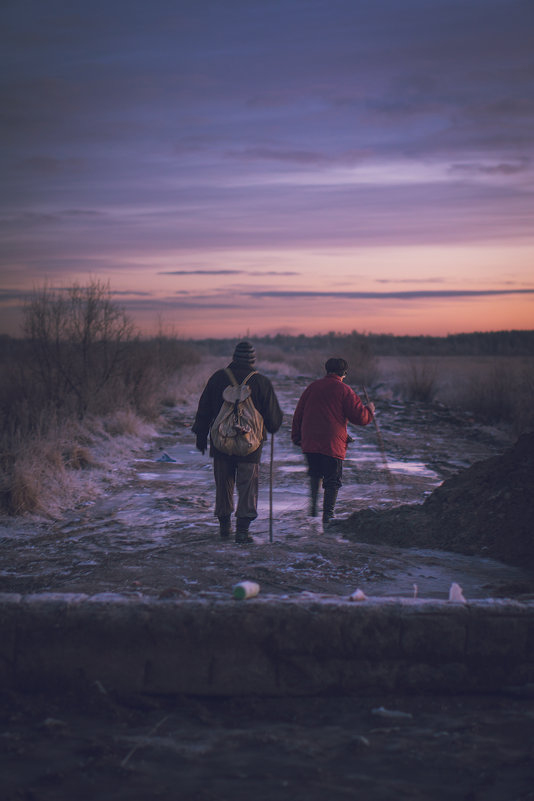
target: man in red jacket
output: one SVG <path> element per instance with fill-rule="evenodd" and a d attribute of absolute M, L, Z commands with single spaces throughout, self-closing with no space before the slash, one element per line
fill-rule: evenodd
<path fill-rule="evenodd" d="M 311 489 L 311 502 L 310 515 L 317 516 L 317 501 L 321 478 L 324 486 L 323 513 L 323 527 L 327 529 L 333 516 L 338 492 L 342 484 L 342 468 L 348 442 L 347 421 L 360 426 L 367 425 L 372 421 L 375 410 L 374 403 L 364 405 L 356 393 L 343 382 L 348 370 L 348 363 L 343 358 L 329 358 L 325 364 L 326 376 L 310 384 L 301 395 L 294 413 L 291 438 L 294 444 L 300 446 L 307 459 L 308 464 Z"/>

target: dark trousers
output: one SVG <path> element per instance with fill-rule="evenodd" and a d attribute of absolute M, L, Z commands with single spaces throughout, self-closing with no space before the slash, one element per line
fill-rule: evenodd
<path fill-rule="evenodd" d="M 338 490 L 342 485 L 342 479 L 343 461 L 337 458 L 317 453 L 305 453 L 308 464 L 308 475 L 312 478 L 322 479 L 324 489 L 330 488 Z"/>
<path fill-rule="evenodd" d="M 236 511 L 236 518 L 246 518 L 253 521 L 257 516 L 257 511 L 259 480 L 259 463 L 245 462 L 226 457 L 219 457 L 215 454 L 213 465 L 216 490 L 215 513 L 216 517 L 225 517 L 230 516 L 234 509 L 234 490 L 237 486 L 238 501 Z"/>

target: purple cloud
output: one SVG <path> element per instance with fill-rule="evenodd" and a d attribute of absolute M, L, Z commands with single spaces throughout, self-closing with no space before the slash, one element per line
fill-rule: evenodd
<path fill-rule="evenodd" d="M 474 271 L 483 259 L 476 249 L 508 248 L 506 263 L 514 263 L 525 282 L 531 265 L 534 170 L 532 44 L 534 4 L 518 0 L 403 0 L 382 0 L 363 4 L 348 0 L 281 0 L 277 4 L 208 1 L 180 4 L 127 0 L 101 4 L 73 0 L 67 5 L 11 2 L 0 34 L 4 67 L 0 80 L 2 196 L 0 200 L 1 271 L 23 289 L 42 280 L 102 274 L 127 282 L 133 268 L 147 276 L 147 292 L 160 276 L 264 277 L 284 292 L 283 278 L 299 275 L 303 286 L 310 285 L 302 254 L 391 247 L 391 262 L 373 277 L 380 283 L 405 281 L 405 261 L 395 259 L 395 248 L 471 248 Z M 341 280 L 326 255 L 319 275 L 327 290 Z M 161 264 L 199 264 L 203 267 L 156 272 Z M 259 265 L 259 270 L 218 267 L 223 263 Z"/>

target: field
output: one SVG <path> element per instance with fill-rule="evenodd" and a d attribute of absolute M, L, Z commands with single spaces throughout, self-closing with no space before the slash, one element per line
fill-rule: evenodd
<path fill-rule="evenodd" d="M 458 546 L 436 548 L 431 538 L 407 546 L 393 528 L 377 538 L 353 536 L 359 516 L 418 512 L 440 487 L 459 497 L 456 480 L 470 480 L 472 466 L 505 459 L 521 434 L 530 437 L 533 361 L 526 354 L 371 354 L 354 341 L 348 382 L 360 393 L 365 385 L 376 405 L 380 440 L 374 426 L 354 429 L 337 510 L 341 523 L 327 535 L 307 513 L 307 478 L 302 454 L 290 443 L 289 428 L 295 403 L 307 382 L 319 376 L 334 343 L 300 342 L 297 349 L 258 341 L 259 369 L 271 377 L 286 417 L 274 445 L 272 543 L 269 534 L 269 451 L 263 456 L 259 517 L 253 527 L 255 543 L 245 547 L 221 541 L 213 514 L 213 483 L 210 460 L 195 450 L 191 427 L 198 397 L 210 372 L 229 361 L 232 349 L 163 339 L 129 344 L 112 382 L 97 392 L 90 374 L 78 393 L 52 399 L 38 382 L 28 343 L 8 344 L 18 358 L 4 359 L 4 402 L 0 593 L 109 593 L 123 597 L 228 599 L 235 581 L 251 578 L 260 584 L 262 597 L 346 598 L 358 588 L 368 596 L 447 600 L 452 581 L 460 584 L 467 599 L 533 600 L 533 566 L 511 554 L 498 557 L 475 537 L 470 552 Z M 282 699 L 129 698 L 95 687 L 83 696 L 4 691 L 0 756 L 6 801 L 25 799 L 171 799 L 282 798 L 455 799 L 532 800 L 534 713 L 531 685 L 494 696 L 314 698 Z M 531 488 L 523 493 L 525 517 L 531 518 Z"/>
<path fill-rule="evenodd" d="M 191 428 L 198 396 L 205 377 L 200 365 L 188 373 L 187 386 L 200 388 L 171 407 L 167 405 L 160 420 L 131 433 L 122 429 L 114 438 L 93 432 L 97 445 L 88 459 L 99 466 L 60 473 L 75 476 L 78 502 L 52 519 L 35 516 L 3 517 L 4 552 L 10 556 L 0 577 L 0 590 L 20 592 L 104 592 L 170 594 L 209 593 L 225 598 L 246 567 L 247 577 L 259 581 L 264 592 L 279 594 L 310 592 L 348 594 L 359 587 L 372 594 L 412 596 L 415 582 L 422 597 L 446 598 L 451 581 L 459 581 L 471 597 L 499 597 L 511 593 L 513 597 L 529 591 L 528 580 L 517 565 L 494 564 L 482 559 L 475 563 L 461 554 L 421 552 L 434 546 L 433 541 L 419 543 L 419 552 L 392 549 L 393 542 L 381 545 L 348 542 L 341 529 L 336 536 L 322 536 L 320 519 L 308 519 L 308 485 L 303 455 L 290 442 L 291 412 L 311 376 L 289 376 L 285 365 L 268 364 L 264 368 L 270 375 L 284 411 L 284 424 L 275 437 L 273 476 L 274 543 L 269 543 L 269 453 L 263 454 L 259 516 L 252 529 L 256 540 L 252 554 L 218 540 L 218 523 L 213 514 L 213 481 L 209 457 L 197 453 Z M 364 428 L 350 427 L 355 440 L 348 452 L 336 511 L 341 520 L 364 510 L 391 510 L 407 504 L 417 508 L 442 482 L 477 462 L 502 453 L 516 441 L 510 426 L 492 426 L 473 421 L 470 414 L 423 401 L 403 401 L 384 383 L 376 389 L 377 418 L 384 454 L 373 425 Z M 214 369 L 211 358 L 202 368 Z"/>

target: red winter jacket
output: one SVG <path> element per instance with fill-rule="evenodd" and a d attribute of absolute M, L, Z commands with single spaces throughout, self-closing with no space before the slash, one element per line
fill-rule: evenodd
<path fill-rule="evenodd" d="M 368 425 L 373 419 L 371 412 L 364 406 L 356 393 L 343 382 L 342 378 L 334 374 L 328 374 L 321 379 L 315 381 L 308 386 L 299 399 L 293 418 L 291 438 L 294 444 L 301 446 L 304 453 L 318 453 L 341 459 L 345 458 L 347 446 L 347 421 L 359 425 Z"/>

